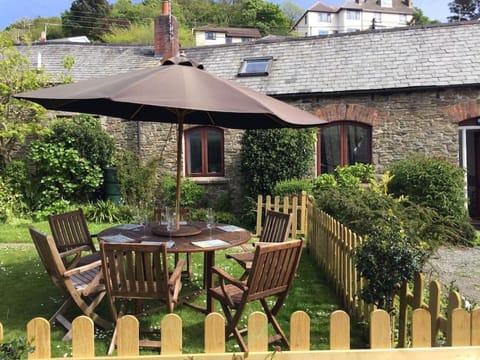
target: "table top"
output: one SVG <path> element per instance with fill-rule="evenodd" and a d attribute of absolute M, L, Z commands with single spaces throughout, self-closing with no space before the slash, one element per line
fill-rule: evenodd
<path fill-rule="evenodd" d="M 216 242 L 206 243 L 205 241 L 210 240 L 210 231 L 206 226 L 206 222 L 190 222 L 187 224 L 180 224 L 180 232 L 171 238 L 175 244 L 171 247 L 167 247 L 167 251 L 171 253 L 200 252 L 205 252 L 225 249 L 246 243 L 253 235 L 247 230 L 239 227 L 226 224 L 217 224 L 212 230 L 212 240 L 221 240 L 224 242 Z M 151 244 L 157 242 L 167 242 L 170 236 L 158 235 L 158 228 L 162 224 L 154 223 L 149 223 L 146 228 L 140 224 L 128 224 L 118 225 L 101 231 L 97 236 L 99 240 L 115 242 L 129 242 L 146 243 Z M 182 231 L 182 226 L 187 229 L 186 233 L 193 235 L 179 236 Z M 194 242 L 200 242 L 196 246 Z"/>

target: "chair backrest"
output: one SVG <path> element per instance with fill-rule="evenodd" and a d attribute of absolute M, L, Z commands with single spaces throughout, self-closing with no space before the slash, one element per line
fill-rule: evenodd
<path fill-rule="evenodd" d="M 252 301 L 274 295 L 279 296 L 286 296 L 290 288 L 298 267 L 302 251 L 303 240 L 295 240 L 287 242 L 266 244 L 267 243 L 261 243 L 256 246 L 254 258 L 247 283 L 248 290 L 244 296 L 244 301 Z"/>
<path fill-rule="evenodd" d="M 56 286 L 64 292 L 68 292 L 68 289 L 66 288 L 63 275 L 66 270 L 65 266 L 55 245 L 55 243 L 52 237 L 31 226 L 29 227 L 29 231 L 36 249 L 43 264 L 48 274 Z"/>
<path fill-rule="evenodd" d="M 108 243 L 100 240 L 100 250 L 102 258 L 102 262 L 104 278 L 107 294 L 111 300 L 118 298 L 143 299 L 159 299 L 170 301 L 168 287 L 168 281 L 169 277 L 166 247 L 163 243 L 152 245 L 133 243 Z"/>
<path fill-rule="evenodd" d="M 89 246 L 92 252 L 96 251 L 84 214 L 81 208 L 79 209 L 61 214 L 49 215 L 48 220 L 52 234 L 54 240 L 58 250 L 61 252 L 77 248 L 81 246 Z"/>
<path fill-rule="evenodd" d="M 292 215 L 270 210 L 266 214 L 265 224 L 261 232 L 259 240 L 261 242 L 283 242 L 287 240 L 290 234 L 291 225 L 292 221 Z"/>

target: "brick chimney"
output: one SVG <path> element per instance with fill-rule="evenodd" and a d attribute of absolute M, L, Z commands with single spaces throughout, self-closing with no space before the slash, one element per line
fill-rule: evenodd
<path fill-rule="evenodd" d="M 164 60 L 174 56 L 178 56 L 180 47 L 178 37 L 178 23 L 175 17 L 171 15 L 170 4 L 170 0 L 164 0 L 162 4 L 162 15 L 155 17 L 154 28 L 154 53 L 156 57 L 160 57 Z"/>
<path fill-rule="evenodd" d="M 413 0 L 406 0 L 406 4 L 409 8 L 413 8 Z"/>

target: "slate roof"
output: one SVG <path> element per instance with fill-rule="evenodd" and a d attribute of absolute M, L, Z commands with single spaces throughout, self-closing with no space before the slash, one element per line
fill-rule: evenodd
<path fill-rule="evenodd" d="M 399 13 L 409 15 L 413 15 L 414 11 L 413 7 L 409 7 L 404 0 L 392 0 L 392 7 L 385 7 L 380 5 L 380 1 L 376 0 L 362 0 L 359 4 L 354 2 L 346 2 L 339 8 L 348 9 L 353 9 L 374 12 L 395 13 Z"/>
<path fill-rule="evenodd" d="M 286 96 L 305 96 L 309 94 L 327 94 L 347 92 L 363 92 L 392 91 L 410 88 L 426 88 L 480 85 L 480 23 L 476 22 L 461 23 L 399 28 L 314 37 L 273 39 L 267 41 L 259 40 L 245 43 L 199 47 L 184 49 L 187 56 L 202 63 L 206 70 L 226 79 L 234 80 L 258 91 L 279 97 Z M 42 63 L 48 73 L 62 71 L 62 58 L 66 55 L 74 56 L 76 62 L 73 71 L 75 80 L 98 77 L 137 69 L 158 64 L 160 59 L 156 59 L 153 54 L 153 46 L 76 44 L 46 44 L 18 47 L 21 51 L 30 54 L 32 65 L 36 66 L 37 52 L 42 53 Z M 252 77 L 236 77 L 241 63 L 246 57 L 273 56 L 273 62 L 268 76 Z"/>

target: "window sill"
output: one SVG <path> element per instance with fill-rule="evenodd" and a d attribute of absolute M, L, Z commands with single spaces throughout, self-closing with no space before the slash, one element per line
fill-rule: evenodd
<path fill-rule="evenodd" d="M 228 183 L 228 179 L 225 177 L 188 177 L 188 179 L 198 184 L 223 184 Z"/>

